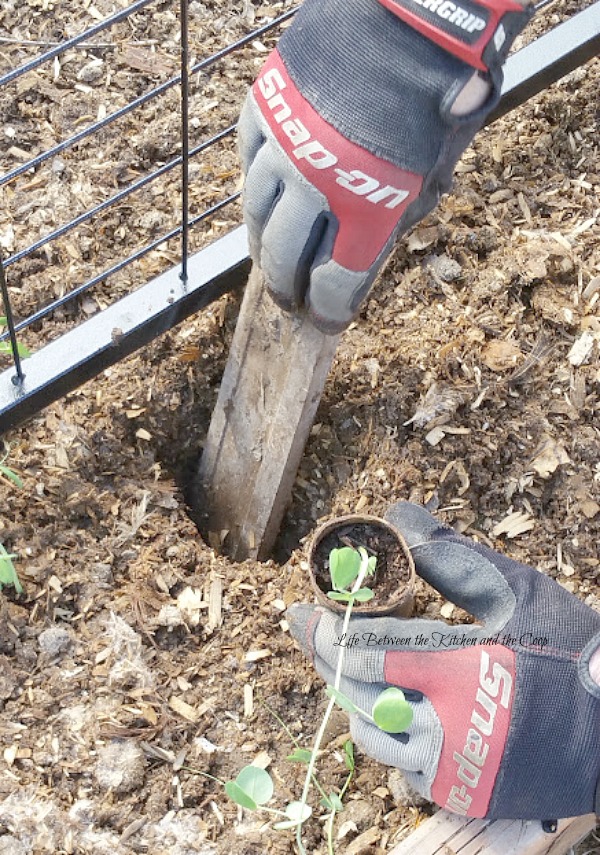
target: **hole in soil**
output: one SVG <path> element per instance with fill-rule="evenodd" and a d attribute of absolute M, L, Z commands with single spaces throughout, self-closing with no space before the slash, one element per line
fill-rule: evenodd
<path fill-rule="evenodd" d="M 281 528 L 275 543 L 272 556 L 274 561 L 281 565 L 286 564 L 293 552 L 302 546 L 301 541 L 315 529 L 315 521 L 298 516 L 303 510 L 292 505 L 284 517 Z"/>
<path fill-rule="evenodd" d="M 193 450 L 181 459 L 174 476 L 177 485 L 184 499 L 187 514 L 194 524 L 205 543 L 209 544 L 208 529 L 208 500 L 203 494 L 197 475 L 203 450 Z M 289 559 L 292 553 L 301 546 L 301 540 L 314 530 L 315 522 L 311 509 L 298 502 L 293 501 L 284 516 L 272 553 L 271 557 L 277 564 L 284 565 Z"/>
<path fill-rule="evenodd" d="M 203 450 L 191 450 L 180 462 L 174 475 L 176 484 L 181 492 L 186 506 L 186 513 L 196 526 L 202 538 L 208 542 L 206 525 L 207 527 L 208 514 L 200 509 L 204 506 L 199 490 L 197 474 Z"/>
<path fill-rule="evenodd" d="M 183 626 L 177 626 L 170 629 L 167 627 L 158 627 L 154 633 L 154 639 L 158 647 L 162 650 L 167 651 L 182 647 L 190 637 L 189 630 Z"/>

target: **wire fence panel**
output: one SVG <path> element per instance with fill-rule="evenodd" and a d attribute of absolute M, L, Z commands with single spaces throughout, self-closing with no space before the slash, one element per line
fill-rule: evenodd
<path fill-rule="evenodd" d="M 218 0 L 209 8 L 196 0 L 138 0 L 115 11 L 107 0 L 98 0 L 97 5 L 69 4 L 63 1 L 49 13 L 12 12 L 16 22 L 10 33 L 0 32 L 0 239 L 0 286 L 4 307 L 0 314 L 0 356 L 9 367 L 0 376 L 0 433 L 6 430 L 151 339 L 236 284 L 248 266 L 243 233 L 234 229 L 240 222 L 240 176 L 235 144 L 236 121 L 248 86 L 295 11 L 295 0 L 256 5 Z M 600 47 L 600 0 L 594 2 L 509 58 L 503 96 L 491 122 L 597 54 Z M 126 299 L 128 316 L 135 315 L 124 336 L 111 337 L 111 319 L 122 315 L 120 303 Z M 160 281 L 173 308 L 161 304 L 155 282 Z M 85 363 L 72 351 L 83 344 L 89 330 L 90 347 L 85 347 Z M 67 339 L 82 323 L 88 326 L 74 337 Z"/>
<path fill-rule="evenodd" d="M 0 250 L 3 270 L 2 289 L 6 330 L 0 330 L 0 348 L 12 351 L 17 386 L 24 381 L 17 343 L 34 351 L 178 261 L 186 278 L 187 255 L 239 222 L 239 174 L 234 140 L 237 117 L 245 90 L 281 27 L 296 11 L 290 4 L 246 8 L 240 15 L 224 9 L 221 18 L 198 3 L 139 0 L 86 28 L 83 9 L 80 21 L 70 22 L 66 3 L 56 9 L 64 31 L 77 26 L 80 32 L 56 43 L 13 35 L 0 38 L 6 53 L 0 58 L 0 93 L 8 117 L 3 130 L 7 143 L 0 152 Z M 226 218 L 215 225 L 214 215 L 227 209 Z M 21 59 L 35 49 L 34 58 Z"/>

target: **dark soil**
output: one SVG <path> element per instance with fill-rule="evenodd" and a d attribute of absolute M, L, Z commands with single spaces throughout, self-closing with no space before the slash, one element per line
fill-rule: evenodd
<path fill-rule="evenodd" d="M 356 603 L 352 613 L 359 614 L 381 613 L 382 608 L 391 613 L 402 603 L 409 605 L 413 596 L 413 585 L 411 581 L 411 565 L 405 545 L 386 527 L 373 522 L 348 522 L 326 533 L 316 541 L 310 554 L 312 568 L 315 580 L 321 591 L 325 594 L 332 589 L 329 568 L 329 556 L 332 549 L 348 546 L 356 549 L 363 545 L 368 554 L 378 557 L 374 575 L 367 578 L 363 584 L 373 590 L 373 599 L 365 603 Z M 341 611 L 345 610 L 345 605 L 333 602 L 333 607 Z"/>
<path fill-rule="evenodd" d="M 324 519 L 356 511 L 382 516 L 392 503 L 405 498 L 427 505 L 441 521 L 554 579 L 591 608 L 600 610 L 600 265 L 598 96 L 600 61 L 598 57 L 480 133 L 459 163 L 452 195 L 399 243 L 357 320 L 342 338 L 298 473 L 273 560 L 262 563 L 228 561 L 203 540 L 190 520 L 179 485 L 186 462 L 201 452 L 235 324 L 238 299 L 229 295 L 42 412 L 4 438 L 24 487 L 0 480 L 0 540 L 14 559 L 25 592 L 0 591 L 0 844 L 13 855 L 290 855 L 293 843 L 258 815 L 237 811 L 218 783 L 195 773 L 202 770 L 226 780 L 252 760 L 273 773 L 277 807 L 299 796 L 304 770 L 286 759 L 296 741 L 309 749 L 327 703 L 323 682 L 289 635 L 285 606 L 312 600 L 307 583 L 306 541 Z M 179 52 L 176 3 L 156 3 L 114 29 L 111 49 L 76 49 L 7 88 L 0 97 L 1 169 L 11 168 L 176 73 Z M 0 244 L 5 254 L 16 252 L 178 153 L 178 99 L 174 88 L 161 101 L 129 115 L 94 142 L 90 141 L 0 188 Z M 7 270 L 18 319 L 47 303 L 175 225 L 179 208 L 179 178 L 173 171 L 155 186 Z M 337 854 L 383 855 L 437 810 L 404 788 L 398 773 L 356 750 L 357 770 L 334 828 Z M 0 4 L 0 34 L 14 39 L 0 51 L 0 72 L 9 71 L 44 49 L 29 40 L 51 41 L 74 35 L 126 4 L 126 0 L 10 2 Z M 270 35 L 193 80 L 193 145 L 235 120 L 247 88 L 275 40 Z M 195 0 L 191 4 L 192 49 L 198 60 L 283 11 L 287 5 Z M 215 154 L 194 161 L 191 189 L 193 214 L 240 186 L 235 140 L 229 138 Z M 179 249 L 174 241 L 100 286 L 81 303 L 80 319 L 177 262 Z M 348 737 L 347 715 L 337 710 L 328 729 L 317 775 L 329 793 L 346 776 L 341 748 Z M 463 622 L 469 616 L 418 581 L 416 611 L 428 618 Z M 37 350 L 76 320 L 65 309 L 24 334 L 24 343 Z M 590 0 L 563 0 L 537 15 L 521 42 L 587 5 Z M 238 205 L 194 231 L 194 249 L 225 233 L 239 216 Z M 326 853 L 318 796 L 305 840 L 310 855 Z M 597 837 L 579 851 L 599 855 Z"/>

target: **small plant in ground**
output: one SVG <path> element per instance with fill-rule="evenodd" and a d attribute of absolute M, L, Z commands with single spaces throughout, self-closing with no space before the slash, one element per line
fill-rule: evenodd
<path fill-rule="evenodd" d="M 20 582 L 15 568 L 11 559 L 18 557 L 12 553 L 8 553 L 2 543 L 0 543 L 0 589 L 6 585 L 12 585 L 17 593 L 22 593 L 23 588 Z"/>
<path fill-rule="evenodd" d="M 17 556 L 12 553 L 8 553 L 2 543 L 0 543 L 0 589 L 5 585 L 12 585 L 17 593 L 22 593 L 23 589 L 12 561 Z M 6 461 L 10 450 L 7 446 L 5 453 L 0 460 L 0 479 L 4 479 L 10 482 L 19 488 L 23 486 L 21 479 L 11 468 L 6 465 Z"/>
<path fill-rule="evenodd" d="M 349 774 L 340 792 L 326 794 L 315 776 L 315 767 L 324 733 L 335 704 L 352 713 L 359 713 L 386 732 L 397 733 L 404 731 L 412 721 L 412 709 L 399 688 L 391 687 L 381 692 L 375 703 L 371 714 L 361 709 L 340 690 L 345 648 L 341 645 L 333 685 L 328 685 L 326 691 L 330 699 L 317 734 L 311 751 L 296 745 L 296 750 L 287 759 L 297 762 L 305 763 L 307 767 L 304 785 L 300 800 L 290 802 L 282 812 L 266 806 L 275 791 L 272 780 L 267 771 L 251 765 L 244 767 L 235 780 L 225 783 L 226 794 L 236 803 L 249 810 L 261 809 L 282 817 L 273 827 L 277 829 L 296 829 L 296 841 L 301 855 L 307 855 L 302 840 L 302 825 L 313 813 L 307 802 L 311 784 L 321 793 L 321 804 L 328 812 L 325 823 L 329 853 L 333 853 L 333 825 L 336 814 L 343 810 L 343 799 L 354 773 L 354 756 L 352 743 L 349 739 L 344 746 L 344 761 Z M 369 556 L 365 548 L 361 546 L 356 549 L 348 546 L 332 550 L 329 556 L 329 566 L 332 588 L 328 595 L 331 599 L 346 603 L 341 638 L 346 637 L 354 602 L 366 602 L 374 596 L 371 589 L 363 585 L 368 576 L 372 576 L 376 568 L 376 555 Z"/>
<path fill-rule="evenodd" d="M 12 347 L 10 341 L 0 341 L 0 354 L 5 354 L 12 355 Z M 18 355 L 23 358 L 30 356 L 30 351 L 26 346 L 19 342 L 17 344 Z M 7 326 L 7 320 L 6 316 L 0 316 L 0 328 L 3 328 Z"/>
<path fill-rule="evenodd" d="M 291 829 L 297 827 L 312 814 L 311 808 L 296 801 L 290 802 L 283 811 L 267 807 L 266 804 L 271 798 L 275 789 L 270 774 L 260 767 L 250 764 L 242 769 L 235 780 L 225 782 L 206 772 L 186 766 L 180 767 L 186 770 L 210 779 L 223 786 L 228 796 L 237 804 L 249 810 L 263 810 L 279 818 L 273 827 L 278 830 Z M 320 804 L 329 811 L 326 823 L 326 828 L 329 852 L 333 853 L 333 821 L 337 812 L 343 810 L 343 799 L 355 772 L 354 749 L 353 742 L 349 738 L 343 745 L 343 758 L 348 775 L 338 793 L 333 792 L 328 795 L 313 774 L 312 782 L 321 795 Z M 301 747 L 287 726 L 271 708 L 263 701 L 265 707 L 281 726 L 295 746 L 295 750 L 286 758 L 288 761 L 307 764 L 311 761 L 312 752 Z"/>
<path fill-rule="evenodd" d="M 5 452 L 0 461 L 0 476 L 4 479 L 12 483 L 19 488 L 22 488 L 23 484 L 21 479 L 6 463 L 10 450 L 9 446 L 5 444 Z"/>

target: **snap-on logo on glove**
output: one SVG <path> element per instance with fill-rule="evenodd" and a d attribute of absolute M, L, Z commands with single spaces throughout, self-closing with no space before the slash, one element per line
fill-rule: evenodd
<path fill-rule="evenodd" d="M 319 113 L 297 88 L 277 50 L 273 50 L 253 87 L 256 104 L 269 129 L 269 134 L 281 148 L 292 170 L 324 198 L 323 211 L 330 211 L 329 233 L 334 235 L 331 256 L 332 261 L 349 270 L 360 272 L 368 271 L 377 260 L 408 207 L 420 194 L 423 177 L 383 158 L 349 139 Z M 281 176 L 283 183 L 293 180 L 287 163 Z M 273 170 L 280 168 L 274 158 Z"/>
<path fill-rule="evenodd" d="M 386 682 L 422 692 L 432 704 L 442 726 L 443 740 L 431 787 L 432 800 L 453 812 L 474 817 L 486 817 L 505 748 L 511 719 L 516 671 L 516 655 L 512 649 L 499 644 L 492 649 L 477 645 L 439 651 L 391 651 L 386 654 L 384 674 Z"/>
<path fill-rule="evenodd" d="M 292 110 L 282 92 L 288 86 L 278 68 L 270 68 L 257 81 L 258 89 L 265 100 L 274 120 L 280 127 L 292 145 L 291 154 L 297 161 L 305 161 L 316 170 L 325 170 L 335 167 L 339 159 L 318 140 L 312 137 L 304 123 L 292 114 Z M 332 169 L 337 176 L 335 184 L 358 196 L 363 196 L 372 204 L 384 203 L 386 208 L 393 209 L 406 200 L 410 191 L 388 185 L 382 186 L 380 181 L 358 169 L 345 170 L 339 167 Z"/>
<path fill-rule="evenodd" d="M 509 708 L 512 694 L 513 680 L 511 674 L 498 662 L 493 663 L 490 676 L 490 657 L 487 652 L 481 651 L 479 683 L 470 719 L 471 725 L 461 752 L 453 751 L 453 758 L 456 763 L 456 777 L 459 781 L 451 787 L 445 806 L 449 810 L 463 815 L 467 814 L 472 803 L 487 760 L 491 743 L 485 739 L 494 736 L 494 728 L 499 705 L 505 709 Z"/>

